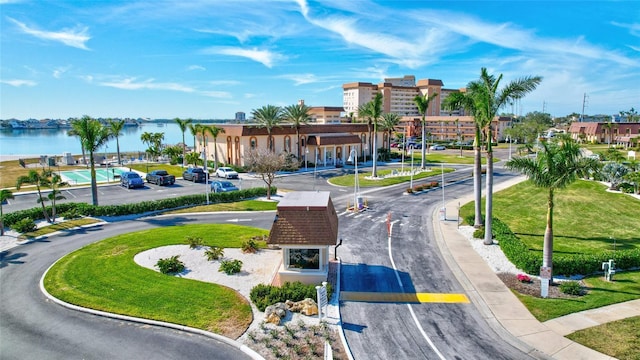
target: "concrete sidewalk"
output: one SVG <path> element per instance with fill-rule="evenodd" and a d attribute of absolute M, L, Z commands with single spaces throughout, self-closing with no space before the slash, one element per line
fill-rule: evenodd
<path fill-rule="evenodd" d="M 577 359 L 594 360 L 615 359 L 567 339 L 564 336 L 577 330 L 628 317 L 640 315 L 640 300 L 636 300 L 573 314 L 558 318 L 542 323 L 537 320 L 502 281 L 472 247 L 468 239 L 458 231 L 457 218 L 439 222 L 439 214 L 434 214 L 434 227 L 438 244 L 445 260 L 464 288 L 469 297 L 487 321 L 504 340 L 534 357 L 573 360 Z M 446 205 L 448 214 L 455 214 L 459 203 L 464 204 L 474 200 L 472 195 L 454 200 Z M 523 176 L 515 180 L 497 185 L 493 191 L 498 191 L 524 180 Z"/>

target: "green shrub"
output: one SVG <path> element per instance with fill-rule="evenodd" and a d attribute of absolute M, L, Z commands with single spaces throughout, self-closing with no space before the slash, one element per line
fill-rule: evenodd
<path fill-rule="evenodd" d="M 183 263 L 178 259 L 180 255 L 176 255 L 169 258 L 159 259 L 156 265 L 159 269 L 161 273 L 166 274 L 174 273 L 178 273 L 183 271 L 185 267 Z"/>
<path fill-rule="evenodd" d="M 298 301 L 309 298 L 316 300 L 316 292 L 315 285 L 302 284 L 302 283 L 298 281 L 296 282 L 285 282 L 282 287 L 260 284 L 252 288 L 250 294 L 250 299 L 259 310 L 262 311 L 268 306 L 280 302 L 284 302 L 287 300 Z M 331 284 L 327 284 L 327 294 L 330 299 L 333 290 Z"/>
<path fill-rule="evenodd" d="M 186 239 L 186 241 L 191 249 L 194 249 L 204 244 L 202 237 L 187 236 Z"/>
<path fill-rule="evenodd" d="M 473 232 L 473 237 L 479 239 L 484 239 L 485 235 L 485 229 L 483 225 L 482 227 L 481 227 L 477 229 Z"/>
<path fill-rule="evenodd" d="M 78 218 L 82 217 L 82 216 L 76 208 L 73 208 L 61 213 L 60 212 L 60 216 L 64 218 L 66 220 L 78 219 Z"/>
<path fill-rule="evenodd" d="M 583 294 L 583 290 L 581 285 L 576 281 L 566 281 L 561 283 L 559 288 L 562 293 L 572 295 L 579 296 Z"/>
<path fill-rule="evenodd" d="M 253 238 L 251 239 L 243 242 L 242 245 L 242 252 L 245 253 L 256 253 L 258 250 L 258 246 L 257 241 Z"/>
<path fill-rule="evenodd" d="M 220 247 L 216 246 L 214 246 L 209 249 L 205 251 L 205 255 L 208 261 L 217 260 L 224 256 L 224 249 Z"/>
<path fill-rule="evenodd" d="M 11 226 L 11 228 L 20 233 L 26 233 L 31 232 L 37 229 L 37 227 L 33 219 L 29 218 L 25 218 L 23 219 L 18 221 Z"/>
<path fill-rule="evenodd" d="M 219 271 L 222 272 L 226 273 L 228 275 L 232 275 L 240 272 L 242 267 L 242 261 L 235 259 L 233 260 L 225 260 L 221 261 Z"/>

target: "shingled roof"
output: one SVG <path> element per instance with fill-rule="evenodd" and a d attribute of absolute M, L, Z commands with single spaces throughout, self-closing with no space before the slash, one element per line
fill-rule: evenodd
<path fill-rule="evenodd" d="M 277 214 L 271 229 L 267 243 L 282 245 L 336 245 L 338 233 L 338 218 L 328 192 L 299 191 L 288 193 L 280 202 L 277 207 Z"/>

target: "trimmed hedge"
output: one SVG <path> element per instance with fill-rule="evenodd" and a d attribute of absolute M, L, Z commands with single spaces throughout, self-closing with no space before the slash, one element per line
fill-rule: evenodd
<path fill-rule="evenodd" d="M 308 285 L 297 281 L 295 282 L 285 282 L 282 287 L 271 285 L 259 284 L 252 288 L 250 292 L 250 299 L 259 310 L 263 312 L 267 306 L 280 302 L 284 302 L 288 300 L 296 302 L 309 298 L 316 300 L 317 294 L 315 286 L 312 284 Z M 332 288 L 331 284 L 327 284 L 327 294 L 330 299 L 332 292 Z"/>
<path fill-rule="evenodd" d="M 633 249 L 629 250 L 602 251 L 596 254 L 554 254 L 553 259 L 553 273 L 567 276 L 574 275 L 589 275 L 601 272 L 602 263 L 612 259 L 614 260 L 618 269 L 626 270 L 640 267 L 640 249 Z M 506 257 L 517 267 L 529 274 L 538 275 L 542 264 L 542 253 L 539 251 L 533 251 L 526 246 L 511 230 L 507 225 L 494 217 L 492 227 L 493 233 L 501 248 Z M 474 219 L 472 215 L 465 219 L 467 223 L 472 224 Z"/>
<path fill-rule="evenodd" d="M 202 205 L 206 204 L 206 194 L 198 194 L 179 197 L 156 200 L 130 204 L 95 206 L 91 204 L 83 203 L 61 203 L 56 205 L 56 210 L 58 214 L 74 211 L 83 216 L 101 217 L 130 215 L 186 207 Z M 233 192 L 215 193 L 209 193 L 209 204 L 233 202 L 264 196 L 268 193 L 266 188 L 252 188 Z M 4 226 L 11 227 L 23 218 L 30 218 L 34 220 L 45 219 L 41 207 L 33 208 L 14 212 L 3 215 Z M 273 194 L 277 192 L 277 188 L 272 186 L 271 193 Z M 47 212 L 51 213 L 51 207 L 47 205 Z"/>

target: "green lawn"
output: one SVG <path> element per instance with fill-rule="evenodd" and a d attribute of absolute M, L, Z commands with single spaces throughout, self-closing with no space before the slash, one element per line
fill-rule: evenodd
<path fill-rule="evenodd" d="M 161 164 L 155 163 L 149 163 L 148 165 L 145 163 L 138 163 L 134 164 L 128 164 L 122 167 L 132 168 L 130 169 L 138 171 L 145 173 L 155 170 L 166 170 L 169 174 L 173 175 L 177 178 L 181 178 L 184 170 L 180 165 Z"/>
<path fill-rule="evenodd" d="M 251 200 L 244 200 L 246 201 L 241 201 L 229 203 L 221 203 L 206 205 L 191 207 L 183 209 L 165 212 L 162 214 L 176 214 L 183 213 L 206 212 L 235 211 L 265 211 L 276 210 L 278 202 L 273 201 Z"/>
<path fill-rule="evenodd" d="M 606 186 L 596 182 L 579 180 L 567 188 L 555 192 L 554 224 L 554 254 L 569 253 L 581 253 L 590 254 L 605 250 L 620 249 L 640 248 L 640 201 L 626 194 L 606 192 Z M 546 226 L 546 190 L 537 188 L 527 181 L 494 194 L 494 216 L 508 224 L 512 231 L 526 243 L 533 250 L 542 252 L 544 231 Z M 473 214 L 473 203 L 471 202 L 461 208 L 461 217 Z"/>
<path fill-rule="evenodd" d="M 636 335 L 640 333 L 640 317 L 633 317 L 578 331 L 567 336 L 570 339 L 595 350 L 621 360 L 636 360 L 640 359 L 640 336 Z M 635 336 L 629 336 L 634 334 Z"/>
<path fill-rule="evenodd" d="M 366 172 L 359 172 L 358 176 L 360 188 L 361 187 L 388 186 L 411 181 L 411 175 L 400 176 L 396 176 L 375 180 L 366 178 L 371 176 L 371 171 Z M 329 179 L 329 182 L 334 185 L 343 186 L 354 186 L 354 174 L 348 174 Z M 412 179 L 416 180 L 432 176 L 441 174 L 443 170 L 439 167 L 434 167 L 430 170 L 415 174 Z M 394 170 L 388 169 L 384 169 L 382 170 L 378 170 L 378 177 L 382 177 L 391 173 Z M 454 171 L 454 169 L 448 168 L 444 168 L 444 172 L 446 173 Z M 411 168 L 404 168 L 408 172 Z"/>
<path fill-rule="evenodd" d="M 41 227 L 34 231 L 22 234 L 18 237 L 21 239 L 32 238 L 49 234 L 55 232 L 68 230 L 77 227 L 90 224 L 96 223 L 102 221 L 97 219 L 89 218 L 81 218 L 57 223 Z"/>
<path fill-rule="evenodd" d="M 143 251 L 161 246 L 186 243 L 186 235 L 203 237 L 205 245 L 240 248 L 242 243 L 254 236 L 268 234 L 268 230 L 228 224 L 195 225 L 171 226 L 120 235 L 87 246 L 64 257 L 54 265 L 45 277 L 44 286 L 54 296 L 64 301 L 84 307 L 115 313 L 185 325 L 210 331 L 232 338 L 240 336 L 252 321 L 252 314 L 249 302 L 233 290 L 219 285 L 165 275 L 138 265 L 133 261 L 135 255 Z"/>
<path fill-rule="evenodd" d="M 431 153 L 426 154 L 427 164 L 434 163 L 438 164 L 442 163 L 461 164 L 474 164 L 474 156 L 472 151 L 463 151 L 462 158 L 457 150 L 455 154 L 440 152 L 429 151 Z M 420 165 L 422 156 L 419 149 L 414 151 L 413 157 L 414 165 L 416 164 Z M 411 163 L 411 155 L 406 154 L 404 160 L 406 165 Z M 482 157 L 482 164 L 486 164 L 486 158 Z M 500 159 L 494 159 L 494 162 L 500 161 Z M 395 151 L 399 154 L 402 153 L 399 151 Z"/>

